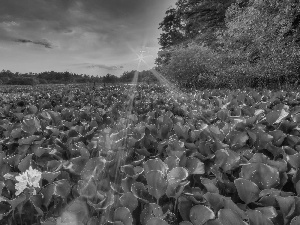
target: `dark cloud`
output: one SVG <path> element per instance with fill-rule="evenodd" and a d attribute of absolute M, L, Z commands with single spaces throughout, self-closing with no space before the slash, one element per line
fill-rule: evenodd
<path fill-rule="evenodd" d="M 91 64 L 93 65 L 88 65 L 87 68 L 96 68 L 110 70 L 119 70 L 123 68 L 123 66 L 118 66 L 120 67 L 116 66 L 110 66 L 99 64 Z"/>
<path fill-rule="evenodd" d="M 125 68 L 120 66 L 109 66 L 123 64 L 127 70 L 128 64 L 135 58 L 135 53 L 144 48 L 148 47 L 151 52 L 146 54 L 154 54 L 159 48 L 157 39 L 159 35 L 158 27 L 167 8 L 177 0 L 3 0 L 1 1 L 0 12 L 0 44 L 11 49 L 11 60 L 16 54 L 20 55 L 20 51 L 27 56 L 28 62 L 30 58 L 35 59 L 36 54 L 45 54 L 38 57 L 44 66 L 48 68 L 49 64 L 65 66 L 69 65 L 72 61 L 76 63 L 83 62 L 91 62 L 91 64 L 75 68 L 81 71 L 86 70 L 96 71 L 92 68 L 99 68 L 99 70 L 113 70 L 117 73 Z M 30 48 L 30 46 L 40 46 L 48 49 L 52 48 L 51 53 L 35 48 Z M 3 61 L 5 54 L 0 55 L 0 66 L 9 64 Z M 24 48 L 20 48 L 15 43 L 20 43 L 29 44 Z M 96 62 L 101 62 L 101 64 L 92 64 Z M 9 60 L 6 53 L 6 62 Z"/>
<path fill-rule="evenodd" d="M 109 70 L 119 70 L 124 68 L 124 66 L 123 65 L 119 66 L 114 66 L 116 65 L 111 66 L 103 64 L 99 64 L 85 63 L 80 63 L 76 64 L 73 64 L 73 66 L 78 66 L 88 68 L 95 68 Z"/>
<path fill-rule="evenodd" d="M 37 41 L 33 41 L 28 39 L 18 39 L 16 40 L 15 41 L 15 42 L 24 43 L 32 43 L 32 44 L 44 46 L 46 48 L 53 48 L 52 44 L 50 43 L 46 40 Z"/>

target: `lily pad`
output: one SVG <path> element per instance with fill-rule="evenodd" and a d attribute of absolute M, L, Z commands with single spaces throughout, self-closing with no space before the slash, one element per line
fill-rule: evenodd
<path fill-rule="evenodd" d="M 213 211 L 209 208 L 203 205 L 196 205 L 192 207 L 190 211 L 190 218 L 191 222 L 195 225 L 202 225 L 206 223 L 207 221 L 215 218 L 215 215 Z"/>
<path fill-rule="evenodd" d="M 234 180 L 234 183 L 237 189 L 239 197 L 243 201 L 247 204 L 252 203 L 250 202 L 255 202 L 259 197 L 260 190 L 256 184 L 248 180 L 241 178 Z"/>
<path fill-rule="evenodd" d="M 147 173 L 146 172 L 146 176 L 148 187 L 148 192 L 158 200 L 159 198 L 165 194 L 167 189 L 168 183 L 165 177 L 161 171 L 156 170 L 152 170 Z"/>
<path fill-rule="evenodd" d="M 241 171 L 240 176 L 245 179 L 254 182 L 261 190 L 270 188 L 275 187 L 280 183 L 279 174 L 278 170 L 275 168 L 270 166 L 263 163 L 248 163 L 250 164 L 243 165 Z"/>
<path fill-rule="evenodd" d="M 229 209 L 220 209 L 218 213 L 218 218 L 220 221 L 222 225 L 245 225 L 245 224 L 241 217 L 236 213 L 233 210 Z"/>

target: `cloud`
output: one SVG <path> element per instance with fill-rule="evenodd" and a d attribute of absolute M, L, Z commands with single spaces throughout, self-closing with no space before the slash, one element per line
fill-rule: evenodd
<path fill-rule="evenodd" d="M 157 39 L 159 35 L 158 25 L 161 21 L 167 8 L 177 0 L 11 0 L 3 1 L 1 2 L 0 13 L 0 44 L 11 50 L 8 54 L 0 54 L 0 67 L 7 67 L 7 65 L 24 70 L 37 70 L 37 66 L 31 66 L 37 64 L 46 70 L 52 69 L 53 65 L 57 68 L 64 68 L 69 66 L 73 63 L 90 62 L 82 66 L 73 64 L 74 71 L 85 72 L 96 74 L 104 74 L 110 71 L 117 74 L 126 68 L 136 67 L 135 54 L 144 48 L 148 51 L 144 55 L 155 55 L 159 47 Z M 25 64 L 12 64 L 15 55 L 24 56 L 21 60 Z M 152 65 L 155 61 L 149 59 L 148 64 Z M 50 51 L 43 51 L 46 49 L 53 49 Z"/>
<path fill-rule="evenodd" d="M 95 68 L 109 70 L 109 71 L 116 70 L 120 70 L 124 68 L 124 66 L 123 65 L 119 66 L 112 65 L 112 66 L 101 64 L 84 63 L 83 63 L 79 63 L 77 64 L 73 64 L 73 65 L 82 67 L 87 68 Z"/>
<path fill-rule="evenodd" d="M 53 45 L 48 41 L 44 39 L 44 40 L 37 41 L 33 41 L 28 39 L 19 39 L 15 40 L 15 42 L 24 43 L 32 43 L 32 44 L 44 46 L 46 48 L 53 48 Z"/>

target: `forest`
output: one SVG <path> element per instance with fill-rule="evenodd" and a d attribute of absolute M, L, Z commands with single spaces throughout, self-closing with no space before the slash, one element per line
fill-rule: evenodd
<path fill-rule="evenodd" d="M 162 33 L 159 39 L 161 50 L 156 61 L 157 69 L 169 79 L 187 86 L 198 86 L 210 88 L 240 88 L 245 86 L 254 87 L 282 88 L 298 85 L 299 81 L 299 70 L 300 60 L 299 56 L 300 32 L 300 2 L 295 0 L 178 0 L 175 8 L 170 8 L 160 25 Z"/>
<path fill-rule="evenodd" d="M 78 74 L 67 72 L 58 72 L 50 71 L 39 73 L 24 73 L 26 74 L 18 73 L 14 73 L 8 70 L 2 70 L 0 73 L 0 85 L 27 85 L 50 84 L 65 84 L 88 83 L 103 84 L 126 83 L 130 83 L 132 80 L 136 72 L 135 70 L 130 71 L 126 71 L 119 77 L 108 73 L 107 75 L 101 77 L 99 76 L 91 76 L 84 74 Z M 155 83 L 158 81 L 153 74 L 149 71 L 140 71 L 137 82 L 140 83 Z"/>
<path fill-rule="evenodd" d="M 155 70 L 159 72 L 169 81 L 185 88 L 232 88 L 252 87 L 250 88 L 264 87 L 272 89 L 298 87 L 300 75 L 300 3 L 296 0 L 178 0 L 173 8 L 169 8 L 165 13 L 165 16 L 158 26 L 161 31 L 159 39 L 160 50 L 155 61 Z M 1 70 L 0 75 L 0 83 L 23 85 L 59 83 L 86 83 L 90 82 L 107 83 L 131 82 L 134 76 L 135 70 L 124 72 L 120 77 L 110 74 L 101 77 L 67 72 L 56 72 L 52 71 L 37 73 L 14 73 L 8 70 Z M 139 72 L 138 82 L 151 83 L 158 82 L 151 70 Z"/>

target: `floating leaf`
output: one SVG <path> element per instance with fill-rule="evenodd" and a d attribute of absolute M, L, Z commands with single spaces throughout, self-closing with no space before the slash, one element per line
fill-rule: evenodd
<path fill-rule="evenodd" d="M 157 158 L 155 159 L 150 159 L 145 162 L 143 166 L 144 166 L 145 175 L 146 174 L 150 171 L 154 170 L 159 171 L 164 175 L 166 175 L 168 170 L 168 167 L 161 159 Z"/>
<path fill-rule="evenodd" d="M 125 207 L 120 207 L 116 209 L 114 213 L 114 221 L 120 221 L 125 225 L 132 225 L 133 221 L 133 219 L 131 213 L 129 209 Z"/>
<path fill-rule="evenodd" d="M 295 201 L 294 197 L 290 196 L 289 197 L 285 197 L 277 196 L 276 199 L 280 208 L 280 210 L 285 220 L 286 220 L 286 218 L 294 213 L 295 209 Z"/>
<path fill-rule="evenodd" d="M 152 217 L 154 218 L 149 219 L 147 223 L 145 224 L 148 225 L 169 225 L 167 222 L 162 219 L 156 217 Z"/>
<path fill-rule="evenodd" d="M 260 211 L 256 210 L 248 210 L 247 213 L 249 217 L 250 224 L 253 225 L 274 225 L 272 221 L 263 215 Z"/>
<path fill-rule="evenodd" d="M 128 193 L 124 193 L 120 198 L 120 202 L 122 205 L 123 206 L 127 208 L 132 212 L 134 210 L 135 210 L 138 205 L 138 201 L 136 197 L 130 192 L 126 192 Z"/>
<path fill-rule="evenodd" d="M 215 180 L 211 180 L 207 178 L 201 178 L 201 182 L 205 187 L 207 191 L 211 193 L 215 193 L 219 194 L 219 190 L 217 186 L 216 185 L 216 178 Z"/>
<path fill-rule="evenodd" d="M 241 217 L 233 211 L 230 209 L 220 209 L 218 213 L 218 218 L 220 221 L 222 225 L 245 225 L 245 224 Z"/>
<path fill-rule="evenodd" d="M 62 221 L 66 221 L 67 218 L 71 219 L 71 221 L 74 222 L 69 224 L 73 224 L 80 224 L 88 218 L 88 210 L 86 202 L 80 198 L 76 198 L 75 200 L 68 204 L 64 211 L 62 215 Z"/>
<path fill-rule="evenodd" d="M 18 168 L 21 172 L 25 172 L 30 167 L 33 154 L 29 154 L 23 159 L 22 159 L 18 166 Z"/>
<path fill-rule="evenodd" d="M 216 159 L 215 160 L 215 164 L 220 167 L 225 171 L 227 171 L 232 170 L 238 166 L 239 166 L 240 158 L 239 154 L 231 150 L 227 150 L 221 149 L 223 150 L 218 150 L 215 154 Z"/>
<path fill-rule="evenodd" d="M 131 190 L 135 197 L 136 197 L 144 201 L 144 202 L 148 202 L 153 200 L 153 199 L 147 190 L 144 184 L 140 182 L 136 182 L 132 184 L 131 189 Z"/>
<path fill-rule="evenodd" d="M 255 147 L 256 147 L 258 151 L 259 150 L 265 149 L 268 143 L 272 142 L 273 138 L 274 137 L 269 134 L 259 129 L 256 134 L 256 138 Z"/>
<path fill-rule="evenodd" d="M 127 177 L 123 179 L 122 178 L 121 184 L 122 188 L 125 193 L 127 192 L 131 192 L 131 190 L 132 184 L 136 181 L 131 177 Z"/>
<path fill-rule="evenodd" d="M 300 153 L 296 153 L 298 154 L 290 155 L 285 156 L 287 157 L 287 161 L 292 167 L 296 169 L 299 168 L 300 168 Z"/>
<path fill-rule="evenodd" d="M 40 194 L 36 195 L 29 196 L 31 197 L 29 199 L 32 204 L 38 213 L 39 215 L 43 215 L 43 212 L 41 208 L 42 208 L 43 196 Z"/>
<path fill-rule="evenodd" d="M 264 189 L 268 189 L 274 187 L 278 185 L 280 180 L 279 177 L 279 173 L 277 169 L 273 167 L 267 165 L 263 163 L 248 163 L 250 164 L 243 165 L 242 168 L 240 176 L 245 179 L 254 182 L 261 190 Z"/>
<path fill-rule="evenodd" d="M 205 172 L 205 166 L 203 162 L 202 162 L 198 159 L 194 157 L 188 157 L 186 161 L 186 167 L 188 170 L 190 174 L 204 174 Z"/>
<path fill-rule="evenodd" d="M 237 189 L 240 199 L 244 201 L 247 205 L 248 204 L 252 202 L 255 202 L 259 197 L 260 190 L 256 184 L 248 180 L 241 178 L 239 178 L 233 181 Z"/>
<path fill-rule="evenodd" d="M 142 211 L 140 216 L 140 220 L 142 224 L 146 224 L 151 218 L 156 218 L 154 217 L 161 218 L 163 217 L 163 212 L 161 207 L 155 203 L 151 203 L 149 204 L 145 204 L 144 209 Z"/>
<path fill-rule="evenodd" d="M 232 133 L 233 137 L 231 139 L 231 143 L 230 141 L 231 146 L 234 150 L 237 149 L 241 148 L 241 147 L 245 146 L 246 143 L 249 138 L 248 134 L 246 133 L 248 132 L 243 132 L 235 131 Z"/>
<path fill-rule="evenodd" d="M 256 210 L 260 211 L 265 217 L 270 218 L 268 219 L 274 218 L 278 215 L 276 209 L 272 206 L 268 206 L 270 207 L 257 207 Z"/>
<path fill-rule="evenodd" d="M 183 221 L 178 224 L 180 225 L 193 225 L 191 222 L 187 221 Z"/>
<path fill-rule="evenodd" d="M 202 225 L 207 222 L 207 221 L 215 218 L 215 215 L 213 211 L 207 207 L 203 205 L 196 205 L 192 207 L 190 211 L 190 218 L 191 222 L 195 225 Z"/>
<path fill-rule="evenodd" d="M 287 112 L 283 109 L 281 110 L 276 110 L 272 111 L 266 115 L 266 121 L 271 125 L 275 123 L 276 124 L 281 122 L 284 118 L 288 116 L 289 113 Z"/>
<path fill-rule="evenodd" d="M 22 194 L 13 199 L 8 201 L 10 204 L 12 208 L 12 210 L 16 210 L 15 209 L 18 205 L 22 203 L 27 199 L 25 194 Z"/>
<path fill-rule="evenodd" d="M 156 198 L 158 200 L 161 196 L 165 194 L 167 189 L 168 183 L 165 177 L 161 171 L 153 170 L 152 170 L 147 173 L 146 172 L 146 177 L 148 186 L 148 190 L 150 194 Z"/>
<path fill-rule="evenodd" d="M 127 177 L 128 176 L 131 177 L 136 178 L 141 174 L 143 173 L 144 169 L 143 167 L 138 166 L 134 166 L 130 164 L 129 165 L 125 165 L 121 167 L 121 171 L 125 173 Z"/>
<path fill-rule="evenodd" d="M 97 187 L 95 181 L 91 178 L 88 180 L 82 180 L 78 181 L 78 193 L 82 196 L 86 198 L 92 198 L 96 196 L 97 191 Z"/>
<path fill-rule="evenodd" d="M 181 217 L 185 220 L 189 220 L 189 216 L 190 210 L 193 206 L 193 205 L 192 201 L 191 201 L 185 197 L 184 196 L 180 196 L 178 199 L 178 207 Z"/>
<path fill-rule="evenodd" d="M 176 167 L 174 168 L 167 174 L 167 178 L 168 182 L 173 182 L 174 180 L 179 181 L 185 180 L 188 176 L 188 172 L 185 168 L 181 167 Z"/>
<path fill-rule="evenodd" d="M 62 172 L 50 172 L 44 171 L 46 172 L 42 172 L 42 179 L 44 179 L 48 181 L 50 183 L 52 183 L 56 177 L 57 178 L 61 173 Z"/>
<path fill-rule="evenodd" d="M 290 224 L 291 225 L 299 225 L 300 223 L 300 216 L 295 216 L 292 220 Z"/>
<path fill-rule="evenodd" d="M 40 130 L 41 127 L 40 122 L 36 117 L 30 117 L 32 118 L 28 117 L 30 118 L 24 118 L 21 125 L 21 129 L 25 132 L 31 135 L 33 135 L 36 131 Z"/>
<path fill-rule="evenodd" d="M 230 197 L 224 197 L 224 208 L 226 209 L 230 209 L 236 213 L 244 220 L 248 218 L 248 217 L 245 212 L 238 207 L 231 199 Z"/>
<path fill-rule="evenodd" d="M 213 193 L 207 192 L 207 193 L 202 196 L 206 199 L 206 200 L 211 208 L 213 208 L 215 213 L 217 213 L 220 209 L 224 207 L 223 196 L 217 193 Z"/>
<path fill-rule="evenodd" d="M 171 169 L 172 171 L 172 169 L 179 166 L 179 158 L 177 156 L 173 155 L 172 156 L 168 156 L 164 161 L 165 165 L 166 163 L 168 167 L 170 171 Z"/>

